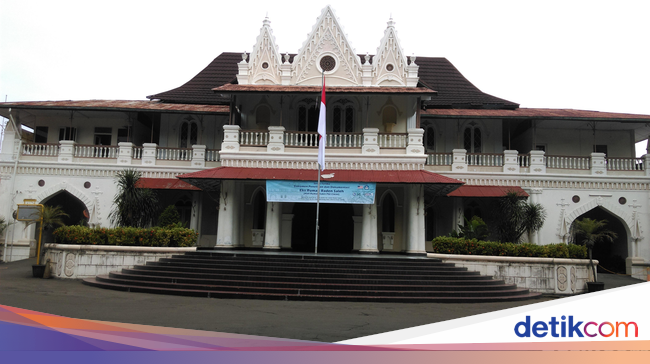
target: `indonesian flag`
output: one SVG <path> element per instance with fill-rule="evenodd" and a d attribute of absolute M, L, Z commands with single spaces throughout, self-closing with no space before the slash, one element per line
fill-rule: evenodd
<path fill-rule="evenodd" d="M 326 120 L 326 109 L 325 86 L 325 81 L 323 77 L 323 85 L 321 97 L 321 101 L 318 126 L 319 141 L 318 145 L 319 149 L 318 154 L 318 163 L 320 166 L 321 170 L 325 170 L 325 148 Z"/>

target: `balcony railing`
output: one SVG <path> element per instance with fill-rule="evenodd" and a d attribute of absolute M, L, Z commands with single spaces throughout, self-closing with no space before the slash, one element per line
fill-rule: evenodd
<path fill-rule="evenodd" d="M 116 158 L 119 154 L 119 147 L 115 146 L 89 145 L 75 145 L 74 150 L 73 157 L 90 158 Z"/>
<path fill-rule="evenodd" d="M 51 143 L 24 143 L 22 149 L 22 155 L 45 156 L 58 156 L 60 147 L 58 143 L 57 144 Z"/>
<path fill-rule="evenodd" d="M 215 149 L 206 149 L 205 154 L 205 161 L 208 162 L 216 162 L 220 161 L 220 157 L 219 150 Z"/>
<path fill-rule="evenodd" d="M 142 159 L 143 151 L 143 147 L 139 147 L 135 146 L 132 149 L 132 158 L 135 159 Z"/>
<path fill-rule="evenodd" d="M 451 153 L 428 153 L 427 156 L 426 165 L 430 165 L 441 166 L 451 165 L 453 161 L 453 154 Z"/>
<path fill-rule="evenodd" d="M 240 138 L 239 143 L 243 146 L 264 146 L 268 145 L 269 141 L 269 130 L 242 130 L 240 133 Z"/>
<path fill-rule="evenodd" d="M 525 167 L 530 167 L 530 155 L 526 154 L 518 154 L 517 157 L 517 163 L 520 167 L 527 168 Z"/>
<path fill-rule="evenodd" d="M 466 160 L 467 165 L 478 166 L 503 166 L 503 154 L 485 153 L 467 153 Z"/>
<path fill-rule="evenodd" d="M 318 132 L 290 131 L 284 132 L 284 142 L 285 146 L 300 147 L 318 147 Z"/>
<path fill-rule="evenodd" d="M 586 170 L 589 170 L 591 166 L 591 157 L 573 156 L 549 155 L 545 155 L 546 165 L 547 168 L 565 169 Z"/>
<path fill-rule="evenodd" d="M 644 158 L 612 158 L 606 157 L 606 164 L 607 170 L 614 171 L 640 171 L 644 170 Z"/>
<path fill-rule="evenodd" d="M 327 142 L 326 147 L 339 148 L 359 148 L 363 146 L 363 133 L 326 133 L 326 140 Z"/>
<path fill-rule="evenodd" d="M 176 148 L 158 147 L 156 150 L 156 159 L 160 160 L 179 161 L 188 161 L 192 159 L 192 148 Z"/>
<path fill-rule="evenodd" d="M 378 133 L 378 143 L 380 148 L 406 148 L 407 145 L 408 135 L 407 133 Z"/>

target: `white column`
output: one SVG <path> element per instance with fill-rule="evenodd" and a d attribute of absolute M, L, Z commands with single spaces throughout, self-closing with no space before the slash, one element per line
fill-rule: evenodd
<path fill-rule="evenodd" d="M 199 231 L 199 224 L 201 205 L 201 193 L 198 191 L 192 191 L 192 204 L 190 220 L 190 229 L 197 231 Z"/>
<path fill-rule="evenodd" d="M 408 231 L 406 253 L 409 254 L 426 254 L 425 245 L 424 226 L 425 228 L 424 213 L 424 193 L 423 186 L 419 184 L 412 184 L 407 187 L 408 193 L 407 195 L 409 204 L 408 209 Z"/>
<path fill-rule="evenodd" d="M 265 232 L 264 245 L 264 249 L 280 249 L 280 233 L 282 209 L 281 203 L 277 202 L 267 202 Z"/>
<path fill-rule="evenodd" d="M 142 165 L 155 165 L 156 163 L 156 154 L 157 144 L 155 143 L 143 143 L 142 160 Z"/>
<path fill-rule="evenodd" d="M 520 173 L 520 167 L 518 161 L 518 150 L 504 150 L 504 154 L 503 173 Z"/>
<path fill-rule="evenodd" d="M 453 149 L 452 152 L 453 156 L 452 167 L 452 171 L 467 171 L 467 167 L 466 156 L 467 153 L 465 149 Z"/>
<path fill-rule="evenodd" d="M 359 252 L 364 253 L 379 253 L 378 246 L 377 223 L 377 209 L 376 204 L 368 204 L 363 206 L 362 229 L 361 244 Z"/>
<path fill-rule="evenodd" d="M 117 164 L 122 165 L 130 165 L 132 160 L 132 157 L 133 143 L 129 142 L 120 142 L 118 143 L 119 151 L 119 155 L 117 159 Z"/>
<path fill-rule="evenodd" d="M 4 134 L 4 138 L 2 144 L 2 148 L 0 151 L 0 161 L 12 161 L 16 158 L 19 158 L 19 153 L 17 153 L 19 141 L 14 130 L 11 122 L 8 122 L 5 129 Z"/>
<path fill-rule="evenodd" d="M 408 130 L 408 143 L 406 153 L 408 155 L 420 155 L 424 156 L 424 151 L 423 140 L 424 130 L 420 128 L 412 128 Z"/>
<path fill-rule="evenodd" d="M 532 188 L 529 192 L 530 198 L 530 202 L 533 203 L 540 203 L 541 195 L 543 193 L 543 189 L 539 188 Z M 528 232 L 530 239 L 530 243 L 537 245 L 540 245 L 541 229 L 533 233 Z"/>
<path fill-rule="evenodd" d="M 223 140 L 220 153 L 223 154 L 227 152 L 238 152 L 240 149 L 239 137 L 240 129 L 240 125 L 224 125 L 224 140 Z"/>
<path fill-rule="evenodd" d="M 66 140 L 62 140 L 58 143 L 60 143 L 60 147 L 58 159 L 58 162 L 65 163 L 72 163 L 73 161 L 74 148 L 75 142 L 73 141 Z"/>
<path fill-rule="evenodd" d="M 362 151 L 362 154 L 379 154 L 380 152 L 378 141 L 378 135 L 379 129 L 375 128 L 363 128 L 364 139 Z"/>
<path fill-rule="evenodd" d="M 650 152 L 648 152 L 648 153 L 644 155 L 645 172 L 646 176 L 650 176 Z M 649 146 L 650 144 L 650 138 L 649 140 Z"/>
<path fill-rule="evenodd" d="M 201 168 L 205 167 L 205 160 L 206 146 L 204 145 L 192 145 L 193 152 L 192 155 L 192 167 L 197 168 Z"/>
<path fill-rule="evenodd" d="M 281 248 L 291 249 L 292 229 L 292 222 L 294 215 L 292 214 L 282 214 L 281 231 L 280 235 L 281 243 Z"/>
<path fill-rule="evenodd" d="M 269 142 L 267 146 L 267 153 L 284 153 L 285 148 L 284 141 L 284 137 L 285 127 L 281 126 L 268 126 L 269 134 Z"/>
<path fill-rule="evenodd" d="M 238 199 L 236 195 L 236 188 L 235 181 L 229 180 L 223 180 L 221 183 L 221 190 L 219 204 L 217 238 L 216 247 L 221 248 L 231 248 L 236 245 L 237 242 L 236 237 L 238 236 L 239 222 L 237 205 Z"/>
<path fill-rule="evenodd" d="M 529 154 L 530 154 L 530 163 L 529 174 L 546 174 L 545 152 L 537 150 L 531 150 Z"/>
<path fill-rule="evenodd" d="M 605 161 L 605 157 L 606 157 L 605 153 L 591 153 L 591 174 L 594 175 L 606 175 L 607 171 Z"/>

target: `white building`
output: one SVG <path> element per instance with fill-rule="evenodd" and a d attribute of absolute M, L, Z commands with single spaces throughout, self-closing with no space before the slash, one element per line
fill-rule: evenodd
<path fill-rule="evenodd" d="M 422 255 L 433 236 L 446 235 L 463 223 L 463 216 L 479 215 L 489 221 L 490 204 L 508 189 L 522 190 L 546 208 L 548 216 L 542 230 L 527 238 L 535 244 L 566 242 L 572 222 L 584 216 L 607 220 L 619 236 L 614 244 L 604 247 L 599 256 L 604 266 L 616 269 L 623 261 L 650 262 L 650 238 L 646 232 L 650 219 L 650 154 L 635 158 L 634 143 L 648 139 L 650 116 L 574 110 L 532 109 L 480 92 L 445 58 L 406 57 L 395 31 L 395 23 L 389 20 L 375 55 L 356 55 L 332 10 L 326 6 L 297 54 L 280 54 L 267 18 L 250 53 L 223 53 L 185 85 L 147 97 L 152 101 L 62 101 L 0 103 L 0 115 L 10 118 L 0 156 L 0 216 L 8 217 L 25 198 L 65 207 L 73 224 L 87 215 L 90 226 L 111 226 L 108 216 L 116 190 L 114 173 L 125 168 L 136 168 L 144 174 L 143 186 L 158 189 L 163 205 L 176 204 L 188 226 L 200 231 L 200 247 L 312 250 L 314 243 L 314 204 L 266 202 L 266 179 L 316 180 L 318 106 L 323 72 L 327 82 L 327 107 L 326 174 L 334 174 L 332 181 L 377 182 L 377 192 L 374 205 L 321 204 L 319 250 L 333 252 L 400 252 Z M 34 245 L 34 231 L 16 224 L 6 232 L 5 260 L 25 259 Z M 35 129 L 31 140 L 19 141 L 20 124 Z"/>

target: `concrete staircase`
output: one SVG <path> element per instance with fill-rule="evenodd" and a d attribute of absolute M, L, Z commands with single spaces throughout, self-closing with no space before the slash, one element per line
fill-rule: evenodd
<path fill-rule="evenodd" d="M 92 286 L 123 291 L 221 298 L 294 300 L 333 301 L 414 302 L 487 302 L 525 300 L 541 296 L 493 278 L 431 258 L 381 255 L 374 256 L 294 253 L 269 253 L 242 251 L 198 251 L 163 259 L 132 268 L 84 280 L 83 283 Z"/>

